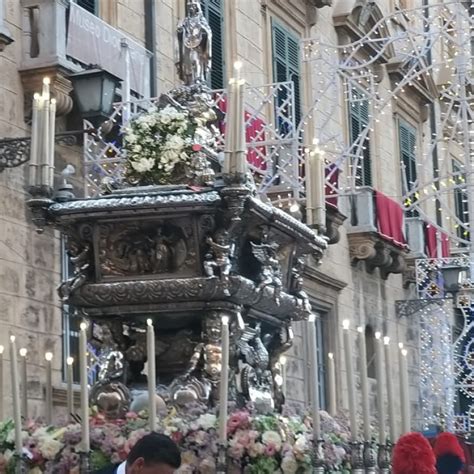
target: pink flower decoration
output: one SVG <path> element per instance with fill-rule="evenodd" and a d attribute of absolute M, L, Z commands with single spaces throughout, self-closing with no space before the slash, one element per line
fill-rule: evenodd
<path fill-rule="evenodd" d="M 202 148 L 203 147 L 199 144 L 193 144 L 192 146 L 192 150 L 195 152 L 197 152 L 201 150 Z"/>
<path fill-rule="evenodd" d="M 276 446 L 273 444 L 269 444 L 265 446 L 265 455 L 271 457 L 275 456 L 275 455 L 277 452 Z"/>
<path fill-rule="evenodd" d="M 250 422 L 249 414 L 244 411 L 238 411 L 233 413 L 229 419 L 227 425 L 227 429 L 229 434 L 233 434 L 237 429 L 244 429 L 248 427 Z"/>

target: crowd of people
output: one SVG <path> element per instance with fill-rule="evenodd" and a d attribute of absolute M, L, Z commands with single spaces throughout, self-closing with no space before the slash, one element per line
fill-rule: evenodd
<path fill-rule="evenodd" d="M 438 435 L 432 447 L 426 437 L 419 433 L 409 433 L 401 437 L 394 447 L 392 469 L 393 474 L 460 474 L 465 464 L 465 457 L 464 452 L 456 436 L 450 433 L 445 432 Z M 181 466 L 181 457 L 179 449 L 175 443 L 168 437 L 157 433 L 150 433 L 138 441 L 131 451 L 126 461 L 118 465 L 111 466 L 95 474 L 172 474 Z"/>
<path fill-rule="evenodd" d="M 447 432 L 443 432 L 437 436 L 432 447 L 426 437 L 419 433 L 409 433 L 401 437 L 396 444 L 393 451 L 392 468 L 392 474 L 460 474 L 465 464 L 465 457 L 464 452 L 456 436 Z"/>

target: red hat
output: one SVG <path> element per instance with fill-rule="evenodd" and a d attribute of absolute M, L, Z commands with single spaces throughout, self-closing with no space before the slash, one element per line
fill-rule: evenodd
<path fill-rule="evenodd" d="M 435 441 L 434 447 L 434 451 L 437 461 L 436 466 L 439 474 L 457 474 L 462 468 L 465 461 L 465 457 L 464 452 L 456 436 L 447 432 L 439 434 Z"/>
<path fill-rule="evenodd" d="M 408 433 L 400 438 L 394 447 L 393 456 L 393 463 L 392 474 L 436 474 L 436 460 L 432 449 L 427 439 L 419 433 Z"/>

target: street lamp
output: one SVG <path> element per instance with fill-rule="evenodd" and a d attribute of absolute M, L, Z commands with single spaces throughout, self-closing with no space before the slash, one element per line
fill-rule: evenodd
<path fill-rule="evenodd" d="M 465 273 L 468 269 L 467 267 L 458 265 L 445 265 L 441 269 L 443 275 L 444 285 L 445 291 L 452 293 L 459 291 L 461 280 L 465 277 Z"/>
<path fill-rule="evenodd" d="M 112 113 L 115 94 L 115 90 L 119 84 L 120 79 L 105 70 L 97 68 L 91 68 L 69 76 L 73 85 L 76 102 L 82 117 L 92 122 L 95 126 L 99 126 L 103 121 L 108 119 Z"/>

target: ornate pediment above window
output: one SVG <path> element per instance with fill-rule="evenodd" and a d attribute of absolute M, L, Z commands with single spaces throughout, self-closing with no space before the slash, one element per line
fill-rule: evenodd
<path fill-rule="evenodd" d="M 363 47 L 366 53 L 370 55 L 380 55 L 380 62 L 386 62 L 395 55 L 393 48 L 390 44 L 386 44 L 381 38 L 389 38 L 390 36 L 388 27 L 384 19 L 385 16 L 375 0 L 341 0 L 335 5 L 333 13 L 333 20 L 341 42 L 343 44 L 351 43 L 366 36 L 373 37 L 377 41 L 365 41 Z"/>
<path fill-rule="evenodd" d="M 426 58 L 422 57 L 408 60 L 405 60 L 399 57 L 393 57 L 386 65 L 386 70 L 394 87 L 407 76 L 415 78 L 407 84 L 406 88 L 419 97 L 422 104 L 431 103 L 439 97 L 439 89 L 432 75 L 422 71 L 428 70 L 425 63 Z"/>
<path fill-rule="evenodd" d="M 402 273 L 405 268 L 405 259 L 409 251 L 403 232 L 403 212 L 396 202 L 368 187 L 362 187 L 355 194 L 344 197 L 347 201 L 346 209 L 350 209 L 351 220 L 347 233 L 351 261 L 353 265 L 360 261 L 365 261 L 367 271 L 372 272 L 378 267 L 382 278 L 386 279 L 390 273 Z"/>

